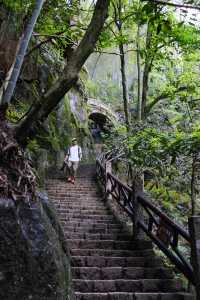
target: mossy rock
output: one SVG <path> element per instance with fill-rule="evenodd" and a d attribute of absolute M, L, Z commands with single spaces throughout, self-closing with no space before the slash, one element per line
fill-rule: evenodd
<path fill-rule="evenodd" d="M 0 212 L 1 216 L 0 223 L 0 236 L 1 244 L 0 259 L 1 263 L 0 270 L 0 298 L 11 300 L 17 299 L 24 300 L 30 299 L 39 300 L 65 300 L 70 299 L 70 267 L 67 246 L 64 241 L 64 236 L 52 206 L 47 197 L 41 197 L 36 200 L 26 203 L 22 201 L 16 205 L 11 199 L 0 199 Z"/>

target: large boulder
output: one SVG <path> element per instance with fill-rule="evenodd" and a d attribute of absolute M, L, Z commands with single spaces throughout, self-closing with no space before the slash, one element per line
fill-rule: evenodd
<path fill-rule="evenodd" d="M 56 216 L 54 208 L 47 198 L 44 194 L 38 194 L 37 200 L 28 203 L 23 201 L 16 203 L 11 199 L 0 199 L 0 300 L 12 300 L 16 299 L 25 300 L 31 299 L 36 300 L 66 300 L 71 299 L 70 285 L 70 263 L 68 250 L 61 227 Z"/>

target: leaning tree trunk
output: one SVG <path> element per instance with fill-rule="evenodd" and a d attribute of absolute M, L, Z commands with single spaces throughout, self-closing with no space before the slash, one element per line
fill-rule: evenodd
<path fill-rule="evenodd" d="M 10 77 L 4 94 L 2 100 L 2 104 L 7 103 L 9 104 L 13 95 L 14 90 L 17 82 L 23 62 L 29 42 L 31 37 L 36 23 L 41 11 L 43 5 L 45 1 L 46 0 L 37 0 L 36 5 L 29 23 L 27 27 L 23 37 L 21 41 L 18 53 L 17 53 L 14 65 L 11 76 Z"/>
<path fill-rule="evenodd" d="M 27 138 L 32 138 L 36 133 L 42 122 L 43 123 L 50 113 L 57 105 L 64 96 L 71 88 L 78 78 L 78 75 L 85 62 L 89 56 L 93 51 L 100 34 L 103 28 L 104 23 L 107 17 L 110 0 L 98 0 L 96 4 L 92 19 L 84 36 L 76 50 L 72 54 L 62 73 L 62 75 L 57 81 L 51 89 L 45 94 L 41 100 L 33 104 L 32 108 L 28 114 L 26 118 L 16 129 L 16 139 L 23 145 L 27 143 Z"/>

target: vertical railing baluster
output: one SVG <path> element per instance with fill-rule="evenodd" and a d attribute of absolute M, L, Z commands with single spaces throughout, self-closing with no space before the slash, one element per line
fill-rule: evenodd
<path fill-rule="evenodd" d="M 196 300 L 200 300 L 200 216 L 194 216 L 190 217 L 188 222 L 189 226 L 189 230 L 191 238 L 191 262 L 193 266 L 195 277 L 195 282 L 196 296 Z"/>
<path fill-rule="evenodd" d="M 108 177 L 108 173 L 112 173 L 112 166 L 111 162 L 107 161 L 105 165 L 106 173 L 106 177 L 105 192 L 107 200 L 111 200 L 112 199 L 112 195 L 110 194 L 111 188 L 111 182 Z"/>

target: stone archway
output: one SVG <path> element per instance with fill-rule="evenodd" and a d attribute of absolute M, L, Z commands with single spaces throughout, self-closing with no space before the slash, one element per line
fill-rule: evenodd
<path fill-rule="evenodd" d="M 88 117 L 96 123 L 97 123 L 101 126 L 105 125 L 106 123 L 111 125 L 115 127 L 117 123 L 118 119 L 118 115 L 113 110 L 110 106 L 105 104 L 100 100 L 89 98 L 87 102 L 88 110 L 89 114 Z"/>
<path fill-rule="evenodd" d="M 90 121 L 91 119 L 91 127 L 90 127 L 92 138 L 93 136 L 93 143 L 94 141 L 96 155 L 97 155 L 102 151 L 103 143 L 102 133 L 109 133 L 111 128 L 116 126 L 118 118 L 117 114 L 115 114 L 111 108 L 112 107 L 110 107 L 99 100 L 93 99 L 88 99 L 87 105 L 88 107 L 88 117 Z"/>

